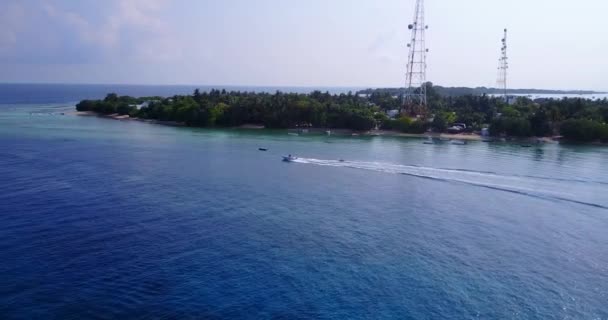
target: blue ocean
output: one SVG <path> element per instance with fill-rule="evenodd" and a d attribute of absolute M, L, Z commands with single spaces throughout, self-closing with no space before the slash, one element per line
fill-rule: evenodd
<path fill-rule="evenodd" d="M 445 143 L 426 145 L 420 140 L 403 138 L 289 135 L 284 131 L 232 129 L 220 130 L 169 127 L 133 121 L 119 121 L 73 114 L 75 100 L 103 97 L 109 91 L 133 95 L 169 95 L 192 92 L 193 87 L 22 85 L 0 85 L 0 319 L 608 319 L 608 147 L 548 144 L 523 149 L 519 144 L 474 142 L 464 146 Z M 285 153 L 300 157 L 294 164 L 280 161 Z"/>

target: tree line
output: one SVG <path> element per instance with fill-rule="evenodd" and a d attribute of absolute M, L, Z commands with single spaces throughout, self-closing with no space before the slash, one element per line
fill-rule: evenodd
<path fill-rule="evenodd" d="M 138 98 L 109 94 L 102 100 L 83 100 L 77 106 L 78 111 L 92 111 L 103 114 L 117 114 L 146 119 L 181 122 L 189 126 L 206 127 L 232 127 L 247 124 L 258 124 L 270 128 L 314 127 L 365 131 L 377 128 L 412 133 L 423 133 L 427 131 L 442 132 L 455 123 L 465 123 L 468 131 L 477 131 L 487 127 L 493 136 L 521 137 L 562 135 L 567 139 L 577 141 L 608 141 L 608 100 L 592 100 L 576 98 L 530 100 L 520 96 L 516 101 L 508 103 L 502 98 L 483 94 L 454 96 L 440 94 L 430 82 L 427 86 L 428 102 L 427 113 L 417 117 L 407 112 L 393 120 L 386 116 L 387 110 L 402 110 L 402 95 L 381 89 L 370 91 L 366 94 L 333 94 L 317 91 L 308 94 L 286 93 L 261 93 L 218 90 L 203 92 L 197 90 L 191 95 L 164 97 L 146 97 Z"/>
<path fill-rule="evenodd" d="M 469 94 L 456 96 L 442 94 L 429 82 L 427 88 L 429 121 L 427 126 L 437 132 L 443 132 L 453 123 L 463 123 L 467 125 L 467 131 L 479 131 L 485 127 L 489 128 L 491 136 L 526 137 L 540 137 L 558 135 L 562 135 L 565 139 L 575 141 L 608 141 L 608 99 L 596 100 L 577 98 L 549 99 L 538 99 L 534 101 L 525 97 L 518 97 L 512 101 L 507 102 L 504 98 L 484 94 L 478 95 Z M 396 109 L 400 108 L 403 97 L 403 92 L 399 93 L 382 89 L 367 91 L 366 95 L 371 102 L 385 110 Z M 399 128 L 403 123 L 407 127 L 408 120 L 400 119 L 392 122 L 392 126 Z M 423 130 L 416 127 L 417 131 Z"/>
<path fill-rule="evenodd" d="M 316 91 L 310 94 L 301 94 L 276 92 L 275 94 L 216 90 L 201 92 L 197 89 L 192 95 L 175 96 L 167 98 L 153 97 L 136 98 L 111 94 L 102 100 L 83 100 L 77 106 L 78 111 L 92 111 L 104 114 L 120 114 L 139 118 L 181 122 L 189 126 L 206 127 L 231 127 L 249 124 L 258 124 L 270 128 L 314 127 L 327 128 L 340 128 L 364 131 L 373 129 L 377 122 L 375 115 L 381 113 L 380 109 L 369 104 L 367 100 L 350 93 L 337 95 Z M 146 106 L 136 107 L 145 102 L 150 102 Z"/>

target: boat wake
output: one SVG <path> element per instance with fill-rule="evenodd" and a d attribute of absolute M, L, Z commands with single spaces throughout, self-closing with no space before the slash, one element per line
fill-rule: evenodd
<path fill-rule="evenodd" d="M 598 199 L 574 199 L 571 193 L 563 193 L 564 190 L 571 191 L 575 183 L 578 190 L 577 194 L 585 194 L 590 195 L 599 194 L 598 188 L 605 189 L 603 193 L 608 192 L 608 183 L 599 181 L 588 181 L 580 179 L 571 179 L 523 175 L 506 175 L 493 172 L 457 169 L 437 168 L 376 162 L 370 162 L 335 160 L 326 160 L 306 158 L 299 158 L 293 162 L 302 164 L 332 167 L 339 167 L 380 172 L 384 173 L 405 175 L 420 178 L 452 183 L 457 183 L 543 199 L 564 201 L 581 205 L 604 209 L 608 209 L 608 204 L 599 203 Z"/>

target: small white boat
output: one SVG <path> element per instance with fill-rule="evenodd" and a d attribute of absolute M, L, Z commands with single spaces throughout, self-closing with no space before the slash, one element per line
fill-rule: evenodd
<path fill-rule="evenodd" d="M 424 141 L 424 144 L 431 145 L 435 144 L 435 142 L 432 137 L 427 137 L 426 141 Z"/>
<path fill-rule="evenodd" d="M 465 140 L 453 140 L 452 143 L 454 145 L 466 145 L 469 143 Z"/>
<path fill-rule="evenodd" d="M 289 156 L 283 156 L 283 161 L 286 162 L 293 162 L 298 159 L 298 158 L 291 155 L 287 155 Z"/>

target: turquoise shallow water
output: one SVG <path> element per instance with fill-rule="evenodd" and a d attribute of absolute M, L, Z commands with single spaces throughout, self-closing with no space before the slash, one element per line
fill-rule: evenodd
<path fill-rule="evenodd" d="M 598 147 L 547 145 L 526 149 L 516 145 L 475 143 L 464 146 L 447 144 L 427 145 L 416 139 L 353 137 L 291 136 L 281 131 L 212 130 L 176 128 L 69 115 L 70 105 L 0 105 L 0 317 L 4 319 L 158 318 L 329 319 L 608 319 L 608 280 L 608 150 Z M 290 153 L 301 157 L 296 163 L 282 163 L 279 156 Z"/>

